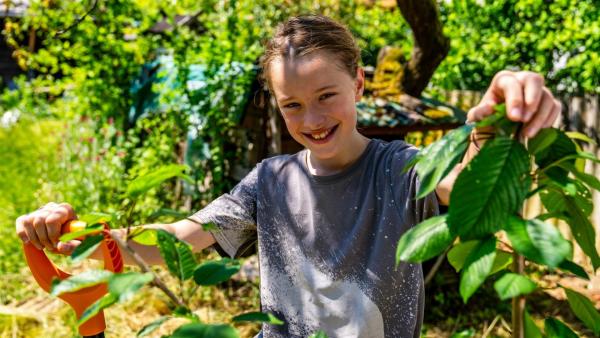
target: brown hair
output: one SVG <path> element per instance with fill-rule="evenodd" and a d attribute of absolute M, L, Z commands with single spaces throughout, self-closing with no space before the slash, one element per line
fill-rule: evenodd
<path fill-rule="evenodd" d="M 308 15 L 293 17 L 278 26 L 273 36 L 265 45 L 265 52 L 259 63 L 262 69 L 262 78 L 270 88 L 269 73 L 271 63 L 277 58 L 291 59 L 308 55 L 318 51 L 325 51 L 337 58 L 339 66 L 355 78 L 360 58 L 360 50 L 354 38 L 348 28 L 328 17 L 321 15 Z"/>

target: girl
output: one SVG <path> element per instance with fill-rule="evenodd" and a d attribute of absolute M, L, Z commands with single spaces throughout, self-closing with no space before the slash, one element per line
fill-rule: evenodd
<path fill-rule="evenodd" d="M 157 224 L 145 226 L 165 229 L 190 244 L 198 251 L 213 245 L 222 253 L 232 257 L 240 256 L 257 241 L 260 261 L 262 311 L 273 313 L 286 322 L 283 326 L 263 325 L 263 337 L 305 337 L 321 329 L 331 337 L 419 337 L 423 314 L 423 277 L 420 265 L 402 263 L 395 269 L 395 247 L 400 236 L 411 227 L 438 212 L 438 201 L 447 205 L 454 178 L 478 150 L 474 145 L 470 147 L 463 162 L 437 187 L 436 192 L 420 200 L 413 199 L 420 183 L 413 169 L 402 175 L 404 164 L 418 151 L 402 141 L 387 142 L 367 139 L 357 131 L 355 103 L 361 99 L 364 86 L 364 71 L 358 66 L 360 51 L 347 28 L 324 16 L 293 17 L 280 26 L 267 46 L 262 62 L 263 76 L 276 101 L 290 134 L 307 149 L 293 155 L 281 155 L 262 161 L 231 191 L 188 218 L 172 224 Z M 477 121 L 492 113 L 492 105 L 506 102 L 511 120 L 525 122 L 525 134 L 531 138 L 541 128 L 551 126 L 560 111 L 560 106 L 545 87 L 541 75 L 524 72 L 502 72 L 495 76 L 481 103 L 469 112 L 468 121 Z M 23 241 L 30 241 L 38 247 L 54 248 L 68 254 L 77 243 L 58 243 L 60 225 L 76 216 L 70 205 L 50 203 L 39 210 L 17 218 L 16 231 Z M 162 264 L 158 250 L 131 242 L 131 246 L 149 263 Z M 215 223 L 217 230 L 205 231 L 198 224 Z M 113 230 L 122 236 L 123 230 Z"/>

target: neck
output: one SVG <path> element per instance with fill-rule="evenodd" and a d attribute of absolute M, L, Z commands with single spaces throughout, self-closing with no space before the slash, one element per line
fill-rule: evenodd
<path fill-rule="evenodd" d="M 364 152 L 369 142 L 368 138 L 362 135 L 356 130 L 352 138 L 342 150 L 335 157 L 324 159 L 316 158 L 309 149 L 307 153 L 307 165 L 310 173 L 314 175 L 321 176 L 333 175 L 342 171 L 354 163 Z"/>

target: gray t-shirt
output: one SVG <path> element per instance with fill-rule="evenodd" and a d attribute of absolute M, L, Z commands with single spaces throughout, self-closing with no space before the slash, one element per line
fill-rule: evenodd
<path fill-rule="evenodd" d="M 223 195 L 190 217 L 200 223 L 212 222 L 219 228 L 213 232 L 219 247 L 232 257 L 238 256 L 258 241 L 258 249 L 261 281 L 260 289 L 262 311 L 272 313 L 287 323 L 282 326 L 263 324 L 263 337 L 306 337 L 321 329 L 330 337 L 419 337 L 424 307 L 423 275 L 420 265 L 403 263 L 395 268 L 395 254 L 398 241 L 402 234 L 417 223 L 438 213 L 438 205 L 434 192 L 422 200 L 415 200 L 419 182 L 413 169 L 402 175 L 404 164 L 418 152 L 415 148 L 401 141 L 386 142 L 372 139 L 358 160 L 342 172 L 329 176 L 316 176 L 309 173 L 306 163 L 306 149 L 294 155 L 282 155 L 263 160 L 228 194 Z"/>

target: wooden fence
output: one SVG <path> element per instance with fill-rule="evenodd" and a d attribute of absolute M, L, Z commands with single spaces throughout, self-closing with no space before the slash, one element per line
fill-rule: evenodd
<path fill-rule="evenodd" d="M 600 138 L 599 134 L 600 128 L 600 96 L 596 95 L 586 95 L 582 97 L 560 97 L 563 106 L 562 115 L 555 123 L 554 127 L 569 131 L 577 131 L 586 135 L 595 140 L 596 144 L 583 144 L 584 150 L 593 153 L 600 158 Z M 466 111 L 478 103 L 484 93 L 469 91 L 449 91 L 444 93 L 445 101 Z M 596 239 L 597 247 L 600 248 L 600 193 L 594 190 L 593 195 L 593 199 L 595 207 L 590 219 L 596 228 Z M 538 198 L 529 200 L 525 207 L 526 216 L 532 217 L 543 212 L 543 208 Z M 586 173 L 600 177 L 600 164 L 588 162 L 585 169 Z M 567 225 L 557 222 L 562 231 L 568 236 L 570 236 Z M 581 254 L 578 255 L 576 250 L 575 260 L 579 256 L 581 259 Z"/>

